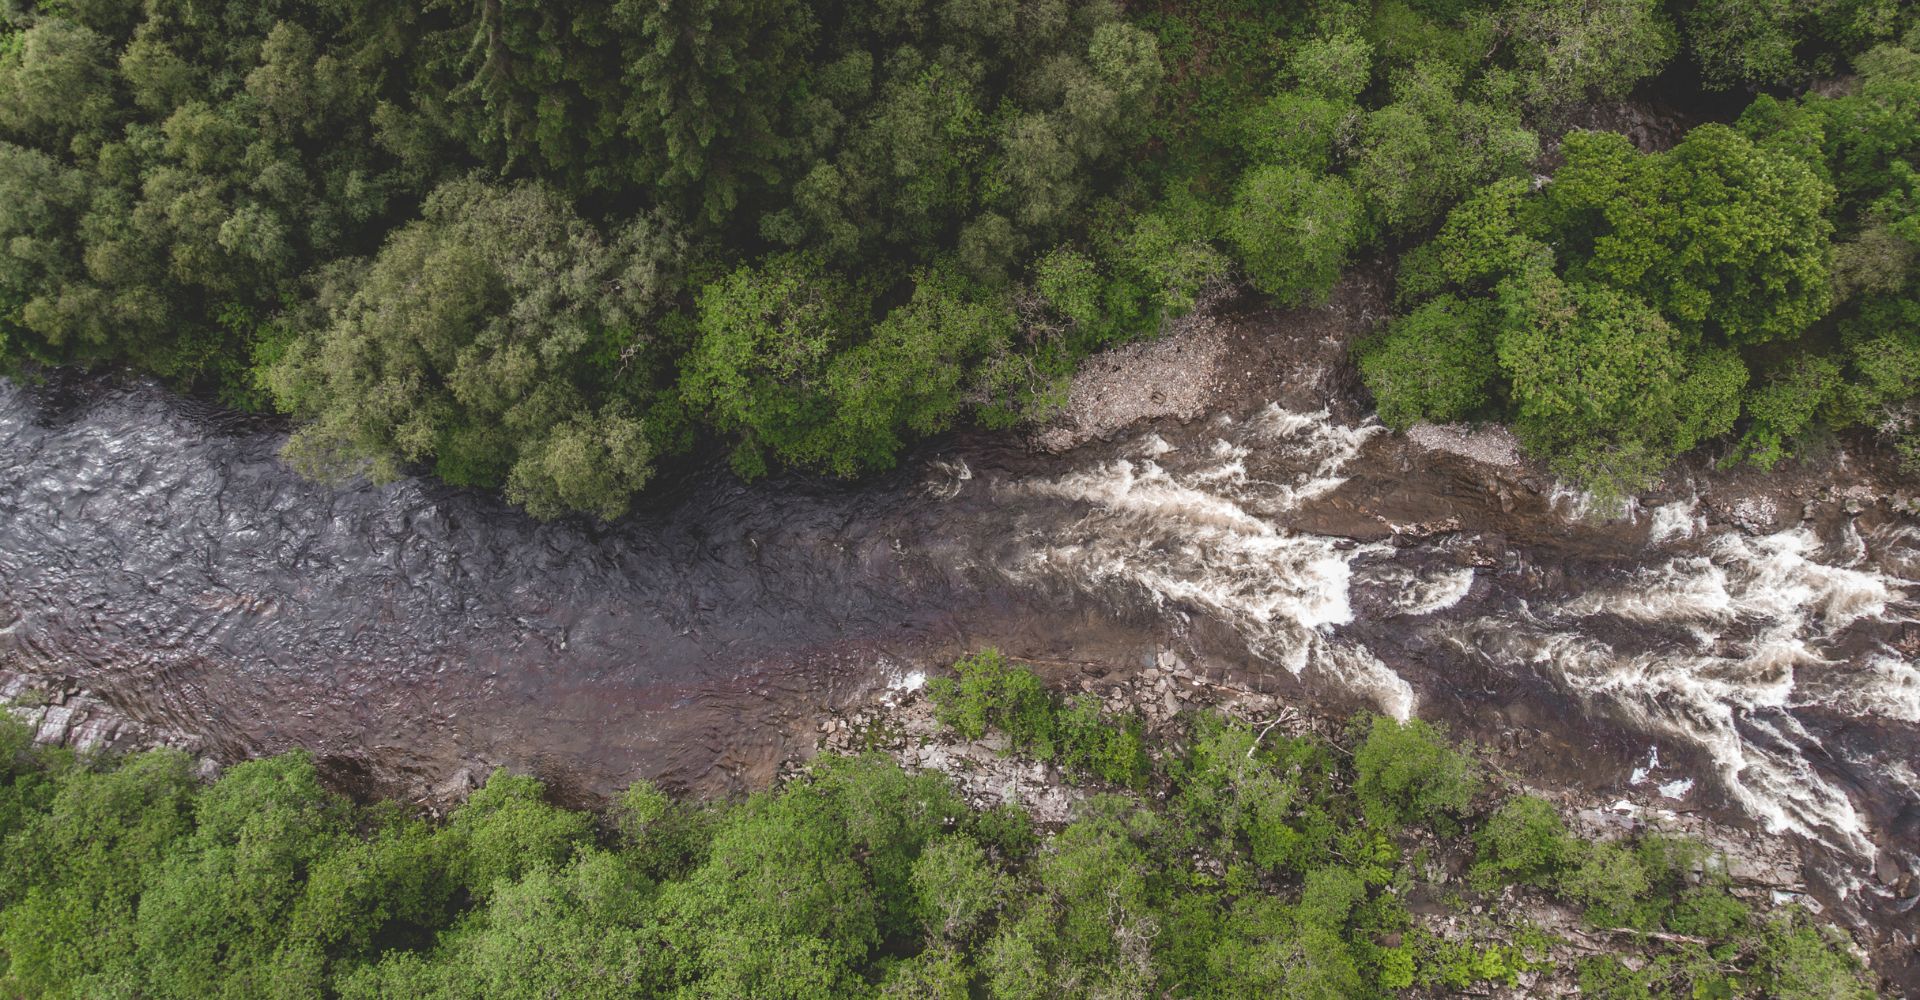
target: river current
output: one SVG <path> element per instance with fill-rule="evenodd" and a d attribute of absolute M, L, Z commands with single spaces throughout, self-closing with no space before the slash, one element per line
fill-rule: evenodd
<path fill-rule="evenodd" d="M 1251 399 L 1186 422 L 1151 422 L 1055 456 L 989 435 L 948 438 L 910 454 L 895 473 L 856 485 L 799 478 L 743 486 L 716 467 L 672 472 L 645 512 L 612 525 L 534 522 L 490 497 L 413 480 L 332 487 L 301 481 L 275 458 L 282 432 L 140 383 L 86 383 L 0 390 L 0 665 L 81 682 L 133 717 L 199 736 L 228 756 L 309 746 L 343 779 L 390 791 L 430 783 L 458 767 L 518 766 L 585 795 L 656 775 L 687 784 L 750 782 L 807 739 L 815 714 L 978 644 L 1051 660 L 1149 660 L 1167 648 L 1208 670 L 1340 713 L 1359 707 L 1439 719 L 1490 743 L 1516 730 L 1534 734 L 1536 776 L 1739 817 L 1802 841 L 1836 897 L 1881 924 L 1910 926 L 1920 829 L 1919 521 L 1872 502 L 1729 525 L 1686 483 L 1609 522 L 1583 515 L 1578 495 L 1526 488 L 1460 458 L 1424 453 L 1350 410 Z"/>

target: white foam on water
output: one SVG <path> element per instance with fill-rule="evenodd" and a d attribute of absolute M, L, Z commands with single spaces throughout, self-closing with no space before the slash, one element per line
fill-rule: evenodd
<path fill-rule="evenodd" d="M 1566 610 L 1577 615 L 1607 613 L 1637 621 L 1691 623 L 1718 637 L 1711 627 L 1754 617 L 1774 623 L 1773 632 L 1783 636 L 1796 635 L 1815 623 L 1838 630 L 1863 617 L 1884 617 L 1889 603 L 1902 597 L 1900 582 L 1875 571 L 1821 563 L 1815 559 L 1822 545 L 1805 526 L 1757 539 L 1732 532 L 1714 539 L 1706 556 L 1678 558 L 1639 572 L 1629 587 L 1594 591 L 1567 604 Z"/>
<path fill-rule="evenodd" d="M 1695 496 L 1683 501 L 1678 501 L 1655 508 L 1650 518 L 1649 541 L 1653 544 L 1662 544 L 1703 534 L 1707 527 L 1707 519 L 1699 509 L 1699 498 Z"/>
<path fill-rule="evenodd" d="M 1417 697 L 1410 684 L 1364 647 L 1348 643 L 1329 643 L 1315 664 L 1333 665 L 1336 676 L 1349 687 L 1372 697 L 1381 712 L 1403 722 L 1411 718 L 1417 705 Z"/>
<path fill-rule="evenodd" d="M 1412 616 L 1430 615 L 1457 605 L 1470 594 L 1475 578 L 1475 570 L 1471 567 L 1439 569 L 1423 573 L 1392 565 L 1366 566 L 1365 574 L 1369 582 L 1384 589 L 1393 613 Z"/>
<path fill-rule="evenodd" d="M 1238 485 L 1245 482 L 1247 475 L 1245 461 L 1251 453 L 1251 449 L 1217 438 L 1207 453 L 1218 464 L 1192 472 L 1195 481 L 1212 484 L 1223 483 Z"/>
<path fill-rule="evenodd" d="M 951 461 L 937 460 L 930 462 L 929 466 L 937 475 L 928 478 L 925 486 L 927 493 L 942 499 L 952 499 L 960 493 L 965 483 L 973 478 L 973 473 L 964 458 L 956 458 Z"/>
<path fill-rule="evenodd" d="M 1178 522 L 1211 530 L 1226 530 L 1249 536 L 1273 535 L 1275 530 L 1264 521 L 1241 508 L 1233 499 L 1180 483 L 1160 465 L 1150 460 L 1134 461 L 1122 459 L 1104 463 L 1088 471 L 1069 474 L 1057 479 L 1028 484 L 1027 490 L 1034 494 L 1090 503 L 1122 519 Z"/>
<path fill-rule="evenodd" d="M 1905 788 L 1910 792 L 1920 793 L 1920 774 L 1916 774 L 1912 765 L 1902 759 L 1886 762 L 1881 773 L 1886 777 Z"/>
<path fill-rule="evenodd" d="M 1850 533 L 1829 547 L 1806 526 L 1757 537 L 1735 532 L 1710 537 L 1696 497 L 1643 512 L 1629 503 L 1623 517 L 1649 516 L 1648 537 L 1654 547 L 1691 538 L 1699 546 L 1634 571 L 1618 582 L 1560 602 L 1513 602 L 1477 621 L 1436 626 L 1497 664 L 1535 664 L 1539 672 L 1604 713 L 1656 736 L 1699 747 L 1728 797 L 1766 825 L 1861 855 L 1872 854 L 1864 817 L 1846 791 L 1813 766 L 1819 748 L 1791 710 L 1817 704 L 1838 711 L 1912 721 L 1920 718 L 1920 670 L 1893 651 L 1847 665 L 1840 634 L 1860 621 L 1887 621 L 1908 610 L 1904 555 Z M 1153 433 L 1122 456 L 1060 475 L 995 485 L 1015 495 L 1073 504 L 1073 517 L 1047 526 L 999 568 L 1014 578 L 1161 608 L 1174 623 L 1196 614 L 1234 628 L 1254 655 L 1296 673 L 1327 677 L 1404 718 L 1417 708 L 1413 688 L 1364 647 L 1332 637 L 1334 628 L 1355 618 L 1349 591 L 1361 574 L 1403 615 L 1432 615 L 1465 601 L 1477 579 L 1471 567 L 1416 572 L 1393 563 L 1394 548 L 1289 532 L 1285 515 L 1346 482 L 1345 469 L 1380 426 L 1340 426 L 1326 414 L 1269 406 L 1241 422 L 1219 413 L 1170 442 Z M 1661 782 L 1657 754 L 1632 779 L 1670 799 L 1689 795 L 1696 776 Z M 1553 509 L 1573 518 L 1597 514 L 1594 497 L 1562 486 L 1552 496 Z"/>
<path fill-rule="evenodd" d="M 1790 830 L 1835 847 L 1871 856 L 1864 819 L 1845 791 L 1822 776 L 1808 758 L 1816 741 L 1787 710 L 1817 702 L 1899 717 L 1920 710 L 1920 676 L 1896 656 L 1874 660 L 1848 675 L 1826 653 L 1830 638 L 1862 619 L 1889 620 L 1892 606 L 1905 599 L 1904 581 L 1867 569 L 1820 562 L 1821 543 L 1811 531 L 1802 527 L 1758 538 L 1731 533 L 1713 539 L 1706 556 L 1676 558 L 1634 573 L 1626 582 L 1512 619 L 1484 619 L 1471 628 L 1480 648 L 1501 659 L 1532 660 L 1584 697 L 1609 703 L 1639 725 L 1704 747 L 1733 799 L 1775 831 Z M 1689 651 L 1624 652 L 1584 633 L 1583 620 L 1602 615 L 1681 627 L 1693 633 L 1699 646 Z M 1851 698 L 1798 686 L 1799 671 L 1813 666 L 1860 692 Z"/>
<path fill-rule="evenodd" d="M 1475 569 L 1468 567 L 1447 571 L 1416 580 L 1403 596 L 1406 600 L 1398 605 L 1398 610 L 1407 615 L 1430 615 L 1457 605 L 1470 593 L 1475 579 Z"/>
<path fill-rule="evenodd" d="M 1883 648 L 1881 652 L 1867 657 L 1853 670 L 1836 669 L 1824 675 L 1819 686 L 1795 691 L 1794 707 L 1824 707 L 1857 717 L 1877 717 L 1920 724 L 1920 669 L 1891 650 Z"/>
<path fill-rule="evenodd" d="M 1642 512 L 1638 499 L 1634 497 L 1611 503 L 1604 503 L 1590 491 L 1575 487 L 1557 479 L 1548 493 L 1548 507 L 1566 520 L 1577 522 L 1597 518 L 1602 520 L 1621 519 L 1635 524 Z"/>
<path fill-rule="evenodd" d="M 1634 769 L 1629 779 L 1629 784 L 1636 786 L 1643 784 L 1647 781 L 1653 771 L 1658 769 L 1660 765 L 1657 746 L 1650 746 L 1649 751 L 1649 757 L 1646 765 Z"/>
<path fill-rule="evenodd" d="M 1144 597 L 1166 610 L 1195 611 L 1234 627 L 1255 654 L 1298 675 L 1310 666 L 1377 700 L 1386 712 L 1405 718 L 1415 707 L 1412 687 L 1364 649 L 1328 639 L 1329 628 L 1354 620 L 1350 591 L 1356 558 L 1392 552 L 1387 545 L 1354 545 L 1342 539 L 1289 532 L 1274 519 L 1345 483 L 1342 469 L 1381 428 L 1372 422 L 1356 427 L 1331 423 L 1325 410 L 1305 414 L 1270 405 L 1241 423 L 1218 417 L 1209 423 L 1218 436 L 1203 449 L 1148 448 L 1156 457 L 1116 458 L 1077 472 L 1008 485 L 1017 494 L 1060 499 L 1087 507 L 1079 521 L 1043 539 L 1006 568 L 1010 575 L 1032 581 L 1067 581 L 1084 591 Z M 1437 608 L 1462 581 L 1449 577 L 1428 600 Z"/>

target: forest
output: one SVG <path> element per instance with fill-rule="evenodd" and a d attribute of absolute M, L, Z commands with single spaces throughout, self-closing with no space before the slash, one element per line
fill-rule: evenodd
<path fill-rule="evenodd" d="M 745 477 L 787 468 L 847 476 L 889 466 L 911 440 L 965 423 L 1002 428 L 1052 413 L 1079 358 L 1153 333 L 1212 289 L 1246 286 L 1282 305 L 1320 302 L 1347 267 L 1380 262 L 1394 270 L 1397 317 L 1355 353 L 1384 422 L 1501 420 L 1560 475 L 1602 493 L 1633 491 L 1692 448 L 1767 467 L 1832 433 L 1863 428 L 1920 464 L 1911 400 L 1919 388 L 1920 21 L 1904 0 L 1386 0 L 1296 4 L 1246 0 L 1118 4 L 1102 0 L 619 0 L 603 3 L 220 0 L 7 0 L 0 17 L 0 368 L 24 379 L 55 366 L 130 368 L 294 423 L 286 459 L 327 480 L 426 471 L 450 483 L 499 489 L 536 517 L 622 515 L 664 459 L 702 447 L 721 448 Z M 1641 151 L 1619 134 L 1575 128 L 1581 109 L 1638 96 L 1674 103 L 1702 122 L 1670 150 Z"/>
<path fill-rule="evenodd" d="M 1031 672 L 989 650 L 962 660 L 929 688 L 937 716 L 961 740 L 993 734 L 1025 758 L 1055 762 L 1086 793 L 1067 824 L 1037 824 L 1016 804 L 971 808 L 939 773 L 909 774 L 883 754 L 818 758 L 800 778 L 730 803 L 698 803 L 641 782 L 599 814 L 552 805 L 537 780 L 500 771 L 441 821 L 394 802 L 356 804 L 326 789 L 313 758 L 296 753 L 242 763 L 204 784 L 186 755 L 164 748 L 118 759 L 36 746 L 22 724 L 0 715 L 0 992 L 17 997 L 615 998 L 1217 998 L 1362 1000 L 1408 990 L 1481 991 L 1554 971 L 1556 933 L 1529 920 L 1530 903 L 1569 907 L 1583 927 L 1618 943 L 1567 968 L 1586 995 L 1610 1000 L 1673 997 L 1869 1000 L 1876 994 L 1841 938 L 1799 907 L 1749 903 L 1703 844 L 1654 834 L 1595 842 L 1572 834 L 1553 803 L 1505 788 L 1479 756 L 1429 724 L 1362 716 L 1332 736 L 1288 735 L 1196 711 L 1173 740 L 1143 739 L 1140 722 L 1049 691 Z M 1439 908 L 1457 932 L 1416 916 Z"/>

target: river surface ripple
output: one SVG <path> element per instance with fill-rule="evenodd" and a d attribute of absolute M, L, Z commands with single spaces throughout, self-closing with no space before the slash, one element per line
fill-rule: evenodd
<path fill-rule="evenodd" d="M 1875 507 L 1855 517 L 1840 509 L 1770 533 L 1709 524 L 1697 498 L 1681 492 L 1609 525 L 1579 519 L 1580 498 L 1564 492 L 1496 502 L 1485 472 L 1453 458 L 1409 459 L 1409 446 L 1373 425 L 1257 402 L 1184 424 L 1166 422 L 1050 457 L 987 434 L 946 439 L 909 454 L 896 473 L 854 484 L 796 478 L 745 486 L 710 466 L 674 472 L 645 512 L 612 525 L 534 522 L 489 497 L 416 480 L 335 488 L 302 481 L 275 458 L 283 433 L 141 383 L 88 380 L 50 388 L 0 387 L 0 662 L 85 683 L 134 718 L 198 735 L 229 756 L 309 746 L 338 773 L 386 790 L 433 780 L 461 764 L 521 766 L 587 795 L 662 774 L 690 784 L 765 772 L 825 707 L 848 702 L 905 667 L 986 642 L 1061 659 L 1152 657 L 1163 647 L 1248 684 L 1299 693 L 1327 711 L 1364 707 L 1443 719 L 1481 739 L 1526 727 L 1567 752 L 1532 771 L 1599 789 L 1631 784 L 1677 808 L 1719 809 L 1798 838 L 1823 858 L 1833 891 L 1905 924 L 1912 912 L 1890 887 L 1920 867 L 1920 675 L 1914 663 L 1920 525 Z"/>

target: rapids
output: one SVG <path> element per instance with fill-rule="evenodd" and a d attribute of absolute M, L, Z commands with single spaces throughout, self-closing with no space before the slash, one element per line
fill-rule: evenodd
<path fill-rule="evenodd" d="M 1449 456 L 1420 453 L 1366 418 L 1257 400 L 1184 423 L 1160 420 L 1050 457 L 990 435 L 949 437 L 910 454 L 895 473 L 855 485 L 798 478 L 745 486 L 705 465 L 672 472 L 647 512 L 613 524 L 535 523 L 490 497 L 416 481 L 331 487 L 301 481 L 275 459 L 282 432 L 139 383 L 87 382 L 0 391 L 0 666 L 83 684 L 134 718 L 197 735 L 229 757 L 309 746 L 341 781 L 408 795 L 461 767 L 517 766 L 586 797 L 646 776 L 710 786 L 764 781 L 774 762 L 808 744 L 815 715 L 985 642 L 1051 661 L 1148 661 L 1168 647 L 1208 670 L 1339 713 L 1361 707 L 1441 719 L 1490 744 L 1522 730 L 1535 750 L 1516 766 L 1537 778 L 1732 815 L 1802 840 L 1828 899 L 1883 927 L 1910 925 L 1920 826 L 1920 681 L 1911 626 L 1920 603 L 1920 524 L 1879 505 L 1746 530 L 1709 517 L 1693 487 L 1607 523 L 1579 496 Z"/>

